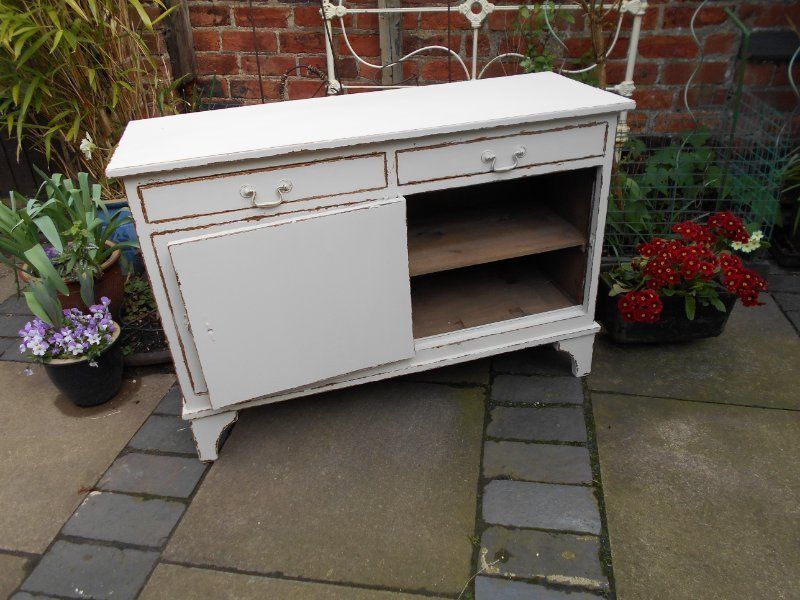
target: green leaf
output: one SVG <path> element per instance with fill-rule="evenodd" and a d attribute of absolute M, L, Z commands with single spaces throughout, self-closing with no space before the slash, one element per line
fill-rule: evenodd
<path fill-rule="evenodd" d="M 92 275 L 88 270 L 84 269 L 78 273 L 78 279 L 80 283 L 80 289 L 81 297 L 86 305 L 90 306 L 94 304 L 94 279 Z"/>
<path fill-rule="evenodd" d="M 696 308 L 696 301 L 693 295 L 685 295 L 685 311 L 686 315 L 689 320 L 694 320 L 695 316 Z"/>
<path fill-rule="evenodd" d="M 50 283 L 60 292 L 66 295 L 69 291 L 67 286 L 58 274 L 50 261 L 41 245 L 38 244 L 24 252 L 25 259 L 28 263 L 38 274 L 42 279 Z"/>
<path fill-rule="evenodd" d="M 44 215 L 33 219 L 34 222 L 45 237 L 56 250 L 60 253 L 64 251 L 62 241 L 58 231 L 51 217 Z"/>
<path fill-rule="evenodd" d="M 727 310 L 723 302 L 717 297 L 711 297 L 713 298 L 709 298 L 709 301 L 714 308 L 721 312 L 727 312 Z"/>
<path fill-rule="evenodd" d="M 26 301 L 33 314 L 49 324 L 56 326 L 60 325 L 63 318 L 63 310 L 60 302 L 54 289 L 43 281 L 36 280 L 29 283 L 29 290 L 24 292 Z"/>

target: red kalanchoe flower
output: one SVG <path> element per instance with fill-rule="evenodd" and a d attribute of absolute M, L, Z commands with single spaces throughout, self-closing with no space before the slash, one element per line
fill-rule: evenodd
<path fill-rule="evenodd" d="M 654 323 L 659 320 L 663 307 L 662 301 L 656 292 L 651 289 L 646 289 L 642 290 L 629 292 L 618 300 L 618 308 L 622 316 L 625 321 L 634 322 Z"/>

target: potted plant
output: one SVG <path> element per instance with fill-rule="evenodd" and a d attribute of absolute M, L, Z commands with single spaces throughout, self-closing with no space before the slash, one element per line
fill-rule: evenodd
<path fill-rule="evenodd" d="M 118 341 L 120 329 L 109 313 L 110 299 L 103 297 L 100 304 L 90 306 L 87 314 L 76 308 L 64 309 L 60 314 L 49 314 L 50 323 L 38 317 L 27 323 L 19 333 L 22 341 L 20 351 L 43 365 L 48 376 L 55 386 L 76 405 L 85 407 L 99 405 L 113 398 L 121 387 L 123 367 L 123 355 Z M 58 309 L 57 305 L 48 305 L 48 313 Z"/>
<path fill-rule="evenodd" d="M 771 252 L 779 265 L 789 268 L 800 268 L 800 151 L 795 151 L 790 157 L 783 173 L 783 196 L 784 206 L 778 211 L 779 223 L 775 229 L 772 236 Z"/>
<path fill-rule="evenodd" d="M 727 211 L 710 215 L 706 226 L 688 220 L 672 227 L 679 238 L 669 240 L 657 237 L 637 247 L 639 255 L 627 263 L 622 263 L 601 274 L 601 291 L 598 298 L 598 315 L 612 340 L 618 343 L 657 343 L 682 341 L 717 336 L 722 332 L 737 298 L 746 306 L 759 306 L 759 292 L 766 290 L 766 281 L 753 270 L 746 268 L 736 252 L 751 252 L 762 245 L 760 231 L 750 235 L 741 219 Z"/>
<path fill-rule="evenodd" d="M 109 298 L 112 316 L 119 321 L 124 294 L 124 277 L 120 265 L 120 249 L 139 246 L 133 241 L 116 242 L 111 239 L 119 228 L 131 222 L 130 214 L 119 211 L 110 217 L 101 197 L 101 187 L 97 184 L 90 184 L 88 173 L 79 173 L 77 185 L 59 174 L 48 177 L 40 173 L 45 179 L 36 197 L 28 199 L 12 191 L 10 206 L 0 203 L 0 260 L 12 266 L 29 289 L 25 294 L 30 308 L 37 316 L 44 317 L 33 292 L 35 288 L 44 293 L 56 296 L 63 307 L 84 310 L 95 304 L 95 294 Z"/>

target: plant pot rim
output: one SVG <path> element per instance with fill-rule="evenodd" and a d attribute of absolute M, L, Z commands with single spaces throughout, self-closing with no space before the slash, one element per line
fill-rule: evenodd
<path fill-rule="evenodd" d="M 63 359 L 65 358 L 60 358 L 52 359 L 48 361 L 44 361 L 43 364 L 47 366 L 60 367 L 71 366 L 83 362 L 87 362 L 88 358 L 84 356 L 80 357 Z M 121 328 L 118 323 L 111 321 L 116 325 L 116 329 L 112 336 L 111 342 L 103 352 L 108 351 L 117 341 L 121 332 Z"/>
<path fill-rule="evenodd" d="M 112 252 L 106 261 L 101 264 L 101 272 L 105 272 L 117 262 L 121 255 L 121 249 L 118 248 Z M 22 279 L 27 283 L 36 278 L 28 274 L 27 272 L 20 268 L 18 271 Z M 106 246 L 113 246 L 115 243 L 107 239 Z"/>

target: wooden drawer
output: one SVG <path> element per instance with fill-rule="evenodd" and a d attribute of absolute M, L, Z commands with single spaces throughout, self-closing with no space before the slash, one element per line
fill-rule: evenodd
<path fill-rule="evenodd" d="M 252 209 L 279 212 L 276 202 L 283 198 L 281 205 L 311 199 L 382 189 L 387 186 L 386 156 L 384 152 L 375 153 L 261 168 L 201 177 L 196 177 L 151 183 L 139 186 L 138 193 L 145 219 L 151 223 L 156 223 L 191 217 Z M 241 193 L 243 186 L 255 191 L 256 202 L 274 206 L 254 207 L 251 198 Z M 277 189 L 283 185 L 291 189 L 280 193 Z"/>
<path fill-rule="evenodd" d="M 547 130 L 520 132 L 506 135 L 490 136 L 398 150 L 395 154 L 398 184 L 404 185 L 491 173 L 514 172 L 542 165 L 599 157 L 605 155 L 608 138 L 608 126 L 606 122 L 600 122 L 555 128 Z"/>

